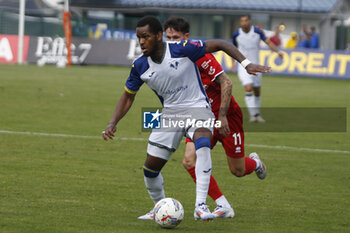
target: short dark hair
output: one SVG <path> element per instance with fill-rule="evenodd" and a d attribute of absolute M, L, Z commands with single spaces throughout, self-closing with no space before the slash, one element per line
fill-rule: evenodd
<path fill-rule="evenodd" d="M 190 29 L 190 25 L 187 20 L 181 17 L 172 16 L 165 22 L 164 27 L 164 31 L 168 29 L 168 28 L 172 28 L 176 30 L 177 31 L 181 32 L 185 34 L 185 33 L 189 33 Z"/>
<path fill-rule="evenodd" d="M 244 14 L 243 16 L 242 14 L 240 18 L 245 17 L 249 17 L 247 18 L 251 20 L 251 16 L 248 14 Z"/>
<path fill-rule="evenodd" d="M 149 25 L 150 31 L 153 34 L 158 34 L 159 32 L 163 32 L 162 26 L 159 20 L 154 16 L 145 16 L 139 20 L 137 24 L 137 27 L 142 27 L 148 25 Z"/>

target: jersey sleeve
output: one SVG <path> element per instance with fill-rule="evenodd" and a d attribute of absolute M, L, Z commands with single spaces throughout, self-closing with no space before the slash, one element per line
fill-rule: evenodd
<path fill-rule="evenodd" d="M 221 66 L 212 54 L 205 54 L 205 56 L 198 60 L 196 63 L 199 69 L 201 74 L 205 74 L 205 77 L 208 77 L 212 83 L 216 78 L 217 76 L 224 72 Z"/>
<path fill-rule="evenodd" d="M 200 40 L 185 40 L 177 43 L 169 44 L 170 47 L 172 47 L 171 51 L 172 57 L 187 57 L 194 62 L 195 62 L 201 58 L 205 55 L 205 42 L 204 42 Z"/>
<path fill-rule="evenodd" d="M 238 30 L 236 31 L 232 34 L 233 44 L 237 47 L 238 46 L 237 41 L 237 36 L 239 35 L 239 31 Z"/>
<path fill-rule="evenodd" d="M 254 27 L 254 32 L 258 34 L 259 34 L 261 40 L 264 40 L 262 41 L 267 42 L 268 40 L 268 38 L 266 37 L 264 32 L 260 29 L 256 27 Z"/>
<path fill-rule="evenodd" d="M 135 66 L 135 62 L 132 66 L 130 73 L 130 75 L 127 80 L 124 87 L 125 91 L 126 91 L 131 94 L 136 94 L 136 93 L 142 85 L 144 82 L 140 77 L 140 75 Z"/>

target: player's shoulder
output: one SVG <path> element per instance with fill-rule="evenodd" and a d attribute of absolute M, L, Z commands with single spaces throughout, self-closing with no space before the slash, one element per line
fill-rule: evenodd
<path fill-rule="evenodd" d="M 179 49 L 194 46 L 202 47 L 203 45 L 203 41 L 199 40 L 194 40 L 190 39 L 192 40 L 173 41 L 168 41 L 166 42 L 168 45 L 170 49 Z"/>
<path fill-rule="evenodd" d="M 204 42 L 200 40 L 183 40 L 181 41 L 167 42 L 168 47 L 172 58 L 191 57 L 192 57 L 193 53 L 194 52 L 199 50 L 197 49 L 203 49 L 204 47 Z"/>
<path fill-rule="evenodd" d="M 259 34 L 263 34 L 264 36 L 264 34 L 263 30 L 258 27 L 254 26 L 252 26 L 255 33 Z"/>
<path fill-rule="evenodd" d="M 240 34 L 240 30 L 238 29 L 232 33 L 232 37 L 236 37 Z"/>
<path fill-rule="evenodd" d="M 149 67 L 148 58 L 146 56 L 142 55 L 141 56 L 135 59 L 132 65 L 132 69 L 133 69 L 139 73 L 140 75 L 144 73 Z"/>

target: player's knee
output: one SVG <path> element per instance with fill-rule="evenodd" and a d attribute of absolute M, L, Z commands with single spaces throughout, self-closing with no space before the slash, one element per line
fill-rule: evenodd
<path fill-rule="evenodd" d="M 195 166 L 195 160 L 191 159 L 190 159 L 187 157 L 185 157 L 182 162 L 183 165 L 186 170 L 187 170 Z"/>
<path fill-rule="evenodd" d="M 158 176 L 160 172 L 161 171 L 157 171 L 149 168 L 144 165 L 143 168 L 144 176 L 150 178 L 154 178 Z"/>
<path fill-rule="evenodd" d="M 255 94 L 251 91 L 246 91 L 245 96 L 248 97 L 252 96 Z"/>
<path fill-rule="evenodd" d="M 250 85 L 246 85 L 245 87 L 245 91 L 246 93 L 249 92 L 253 92 L 253 88 L 251 84 Z"/>

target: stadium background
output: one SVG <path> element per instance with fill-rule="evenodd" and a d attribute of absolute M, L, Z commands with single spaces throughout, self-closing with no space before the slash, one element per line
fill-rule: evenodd
<path fill-rule="evenodd" d="M 110 118 L 118 97 L 122 94 L 125 80 L 129 73 L 129 64 L 138 53 L 136 41 L 130 40 L 136 21 L 145 14 L 153 13 L 163 20 L 173 14 L 190 17 L 195 36 L 199 38 L 214 38 L 216 32 L 223 39 L 230 40 L 230 34 L 237 26 L 240 13 L 251 13 L 255 22 L 264 22 L 264 28 L 271 29 L 277 24 L 285 23 L 287 32 L 298 29 L 302 23 L 315 24 L 318 32 L 326 34 L 320 50 L 302 51 L 308 62 L 311 53 L 317 65 L 309 65 L 310 70 L 327 67 L 327 73 L 332 65 L 320 64 L 321 56 L 327 61 L 337 60 L 333 74 L 322 80 L 322 74 L 298 74 L 294 77 L 283 75 L 264 75 L 263 108 L 284 109 L 346 108 L 346 133 L 343 126 L 336 132 L 322 132 L 322 127 L 311 132 L 259 132 L 249 131 L 246 135 L 246 150 L 259 152 L 269 166 L 269 177 L 263 183 L 253 175 L 238 180 L 229 173 L 223 149 L 218 145 L 213 151 L 213 172 L 227 198 L 234 206 L 237 216 L 232 220 L 214 221 L 210 223 L 195 222 L 192 216 L 195 186 L 181 165 L 184 149 L 182 144 L 164 169 L 166 195 L 180 199 L 185 209 L 185 220 L 175 231 L 184 232 L 349 232 L 350 204 L 349 194 L 350 140 L 350 97 L 349 86 L 348 75 L 349 65 L 346 45 L 349 41 L 348 19 L 349 15 L 349 1 L 269 1 L 259 5 L 259 1 L 215 1 L 221 3 L 235 3 L 243 8 L 233 10 L 205 9 L 207 1 L 149 1 L 93 1 L 89 3 L 81 1 L 72 1 L 73 23 L 73 43 L 75 47 L 76 65 L 65 69 L 43 64 L 54 64 L 65 57 L 61 10 L 57 10 L 45 1 L 27 0 L 25 36 L 28 46 L 27 61 L 28 65 L 0 64 L 0 232 L 58 232 L 162 232 L 153 222 L 137 222 L 136 217 L 148 211 L 151 204 L 143 184 L 142 167 L 148 133 L 142 132 L 139 125 L 142 107 L 153 107 L 159 104 L 152 91 L 142 87 L 136 98 L 135 104 L 119 127 L 116 140 L 106 144 L 99 135 Z M 18 26 L 18 1 L 2 0 L 0 4 L 1 63 L 16 63 L 16 53 Z M 244 92 L 235 74 L 228 74 L 234 83 L 233 92 L 240 105 L 244 107 Z M 288 123 L 295 122 L 296 115 L 286 112 L 284 121 Z M 96 5 L 109 3 L 126 4 L 111 11 L 110 5 Z M 116 30 L 117 40 L 102 37 L 111 35 Z M 185 9 L 180 5 L 165 6 L 165 4 L 185 4 Z M 207 200 L 212 210 L 215 205 L 212 201 Z M 223 27 L 215 32 L 213 25 Z M 212 26 L 201 26 L 201 21 Z M 314 9 L 325 5 L 322 11 Z M 290 25 L 285 22 L 284 18 L 289 18 Z M 145 3 L 164 5 L 150 6 Z M 117 62 L 126 67 L 115 66 Z"/>
<path fill-rule="evenodd" d="M 148 2 L 138 1 L 87 1 L 71 0 L 70 4 L 72 16 L 73 54 L 73 63 L 77 64 L 98 65 L 129 65 L 140 53 L 134 30 L 137 20 L 147 14 L 157 15 L 162 22 L 171 15 L 185 16 L 190 22 L 192 38 L 208 39 L 215 38 L 230 40 L 233 31 L 239 27 L 239 16 L 247 12 L 251 15 L 253 23 L 264 29 L 267 36 L 272 36 L 275 28 L 282 25 L 285 30 L 281 32 L 282 46 L 287 41 L 290 33 L 294 31 L 299 32 L 302 25 L 315 26 L 320 38 L 320 49 L 314 50 L 285 50 L 285 59 L 281 60 L 274 54 L 266 50 L 261 52 L 260 57 L 261 64 L 271 66 L 276 74 L 303 76 L 337 78 L 345 79 L 350 78 L 350 58 L 348 54 L 350 43 L 349 17 L 350 7 L 349 1 L 332 0 L 326 1 L 269 1 L 263 4 L 259 1 L 221 1 L 213 3 L 212 1 L 197 1 L 152 1 Z M 37 1 L 29 0 L 26 5 L 25 28 L 26 43 L 24 60 L 29 63 L 36 63 L 40 65 L 62 63 L 65 55 L 62 21 L 62 1 Z M 18 1 L 3 0 L 0 4 L 0 38 L 6 37 L 5 41 L 1 40 L 2 54 L 0 58 L 0 62 L 13 63 L 17 62 L 17 37 L 8 35 L 16 35 L 18 31 Z M 216 57 L 227 72 L 231 72 L 231 62 L 228 56 L 223 53 L 217 53 Z M 266 49 L 266 45 L 261 43 L 262 48 Z M 128 46 L 125 41 L 130 41 Z"/>

